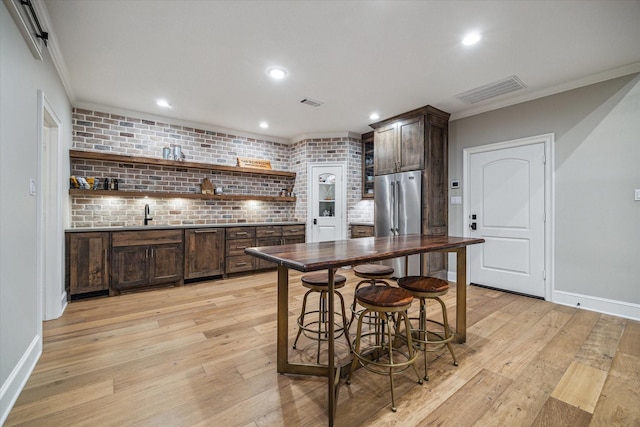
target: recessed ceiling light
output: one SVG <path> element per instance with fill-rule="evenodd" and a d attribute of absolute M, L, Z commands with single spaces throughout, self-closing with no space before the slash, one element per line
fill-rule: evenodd
<path fill-rule="evenodd" d="M 473 45 L 479 42 L 481 38 L 480 34 L 476 32 L 472 32 L 467 34 L 463 37 L 462 42 L 464 45 L 469 46 Z"/>
<path fill-rule="evenodd" d="M 271 77 L 275 79 L 283 79 L 288 73 L 286 69 L 282 67 L 276 66 L 267 69 L 267 74 Z"/>
<path fill-rule="evenodd" d="M 159 106 L 165 108 L 172 108 L 170 104 L 166 100 L 162 99 L 158 99 L 156 103 Z"/>
<path fill-rule="evenodd" d="M 369 117 L 369 119 L 374 120 L 380 119 L 378 118 L 380 117 L 378 113 L 371 113 Z"/>
<path fill-rule="evenodd" d="M 260 122 L 259 127 L 265 129 L 269 127 L 269 126 L 267 122 Z"/>

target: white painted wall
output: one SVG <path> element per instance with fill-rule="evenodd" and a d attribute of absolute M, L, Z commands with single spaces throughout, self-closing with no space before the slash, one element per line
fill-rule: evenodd
<path fill-rule="evenodd" d="M 607 81 L 578 89 L 451 122 L 450 126 L 449 179 L 462 179 L 462 152 L 464 148 L 548 133 L 555 132 L 555 244 L 553 301 L 571 305 L 579 303 L 582 307 L 640 319 L 640 278 L 637 265 L 640 260 L 640 201 L 634 201 L 634 189 L 640 187 L 640 75 L 636 74 Z M 449 234 L 462 235 L 463 222 L 461 205 L 449 205 Z M 462 190 L 450 190 L 450 196 L 462 195 Z M 450 260 L 450 270 L 456 263 Z"/>
<path fill-rule="evenodd" d="M 40 297 L 41 289 L 36 277 L 37 235 L 37 196 L 29 196 L 29 178 L 38 178 L 38 89 L 43 90 L 65 127 L 60 149 L 67 154 L 71 139 L 71 106 L 47 50 L 44 50 L 44 61 L 36 60 L 19 32 L 3 2 L 0 6 L 0 424 L 3 422 L 29 375 L 42 350 L 42 311 Z M 69 164 L 67 159 L 61 166 L 60 180 L 67 180 Z M 61 206 L 69 205 L 66 199 Z M 57 247 L 64 247 L 62 241 Z"/>

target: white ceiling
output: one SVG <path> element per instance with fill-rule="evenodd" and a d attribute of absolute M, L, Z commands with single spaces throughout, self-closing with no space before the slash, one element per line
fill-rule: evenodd
<path fill-rule="evenodd" d="M 459 118 L 622 75 L 640 71 L 640 0 L 557 1 L 328 1 L 44 0 L 50 18 L 51 50 L 73 104 L 80 107 L 106 107 L 174 118 L 215 128 L 231 129 L 289 140 L 305 136 L 351 131 L 359 133 L 369 131 L 369 114 L 376 110 L 382 119 L 429 104 L 453 114 L 452 119 Z M 472 105 L 457 100 L 454 95 L 516 74 L 528 88 Z M 283 81 L 272 81 L 264 71 L 271 65 L 283 65 L 290 73 Z M 459 41 L 470 30 L 480 31 L 484 37 L 478 45 L 466 48 Z M 299 103 L 308 96 L 325 104 L 316 108 Z M 170 110 L 160 109 L 154 101 L 165 97 L 174 107 Z M 268 130 L 258 128 L 260 120 L 271 124 Z"/>

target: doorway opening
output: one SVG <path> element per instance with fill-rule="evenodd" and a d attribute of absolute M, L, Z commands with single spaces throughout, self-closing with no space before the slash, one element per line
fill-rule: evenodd
<path fill-rule="evenodd" d="M 62 137 L 62 124 L 43 92 L 38 91 L 38 110 L 38 167 L 37 190 L 38 220 L 37 229 L 38 249 L 37 276 L 41 291 L 40 295 L 41 312 L 44 320 L 54 319 L 60 316 L 66 306 L 66 293 L 64 287 L 63 255 L 64 247 L 61 201 L 61 191 L 59 173 L 61 165 L 60 152 Z"/>

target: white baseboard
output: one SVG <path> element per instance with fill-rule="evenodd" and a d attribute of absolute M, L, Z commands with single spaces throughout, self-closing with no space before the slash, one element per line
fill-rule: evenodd
<path fill-rule="evenodd" d="M 586 295 L 554 290 L 552 293 L 552 298 L 551 302 L 563 305 L 582 308 L 588 310 L 630 319 L 640 321 L 640 305 L 621 301 L 612 300 Z M 456 273 L 448 271 L 447 278 L 449 282 L 456 282 Z"/>
<path fill-rule="evenodd" d="M 620 301 L 612 300 L 585 295 L 555 290 L 552 293 L 552 302 L 568 306 L 583 308 L 587 310 L 603 313 L 635 320 L 640 320 L 640 305 Z"/>
<path fill-rule="evenodd" d="M 35 336 L 20 360 L 0 389 L 0 425 L 3 425 L 16 401 L 35 367 L 42 353 L 42 336 Z"/>

